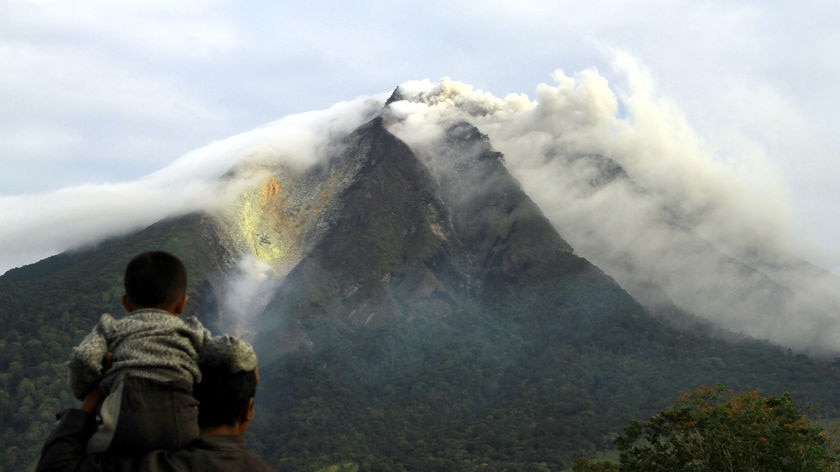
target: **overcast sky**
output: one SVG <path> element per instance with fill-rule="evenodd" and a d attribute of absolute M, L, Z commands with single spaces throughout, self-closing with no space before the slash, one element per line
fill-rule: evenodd
<path fill-rule="evenodd" d="M 448 77 L 501 97 L 513 92 L 533 97 L 538 84 L 551 82 L 555 69 L 571 74 L 591 68 L 611 78 L 610 52 L 617 50 L 632 57 L 653 79 L 656 94 L 675 105 L 718 161 L 734 168 L 763 169 L 759 182 L 776 181 L 784 188 L 767 191 L 787 197 L 795 225 L 793 236 L 809 259 L 840 273 L 840 250 L 834 245 L 840 236 L 840 162 L 837 158 L 840 67 L 840 3 L 832 1 L 704 1 L 696 0 L 624 1 L 344 1 L 311 0 L 307 2 L 257 1 L 96 0 L 48 1 L 0 0 L 0 212 L 0 244 L 19 215 L 45 219 L 30 242 L 0 245 L 0 272 L 61 249 L 61 234 L 74 224 L 71 218 L 54 223 L 56 195 L 67 208 L 85 205 L 88 199 L 73 200 L 80 187 L 96 198 L 97 190 L 138 182 L 193 150 L 295 113 L 325 109 L 338 102 L 387 93 L 405 81 Z"/>

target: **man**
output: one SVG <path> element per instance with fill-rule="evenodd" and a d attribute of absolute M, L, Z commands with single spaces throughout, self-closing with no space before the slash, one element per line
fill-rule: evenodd
<path fill-rule="evenodd" d="M 80 409 L 71 409 L 64 412 L 57 427 L 45 443 L 36 472 L 79 471 L 144 471 L 159 472 L 182 471 L 228 471 L 269 472 L 273 470 L 245 447 L 242 437 L 251 422 L 254 410 L 254 398 L 258 381 L 258 369 L 248 371 L 240 369 L 227 352 L 221 357 L 212 358 L 201 365 L 202 380 L 193 393 L 200 403 L 198 415 L 200 435 L 185 447 L 171 451 L 155 451 L 130 456 L 104 453 L 85 454 L 88 438 L 97 430 L 95 410 L 102 394 L 96 388 L 86 396 Z M 135 392 L 148 392 L 147 402 L 153 406 L 158 399 L 159 389 L 149 388 L 147 379 L 127 378 Z M 248 345 L 243 343 L 252 354 L 254 350 Z"/>

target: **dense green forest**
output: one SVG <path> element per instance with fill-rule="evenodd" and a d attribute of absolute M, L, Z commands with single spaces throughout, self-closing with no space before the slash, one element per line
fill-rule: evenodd
<path fill-rule="evenodd" d="M 465 303 L 445 316 L 416 316 L 409 320 L 354 329 L 328 321 L 309 331 L 315 348 L 295 350 L 281 357 L 263 356 L 255 422 L 247 437 L 248 444 L 279 470 L 459 470 L 564 470 L 579 458 L 607 448 L 630 420 L 645 418 L 669 404 L 678 392 L 720 382 L 738 390 L 753 388 L 770 395 L 788 391 L 798 404 L 813 406 L 813 416 L 838 416 L 840 401 L 837 366 L 756 341 L 728 343 L 711 338 L 701 330 L 680 333 L 616 293 L 613 301 L 583 284 L 571 284 L 547 297 L 542 287 L 526 287 L 500 304 Z M 2 471 L 20 471 L 32 466 L 58 411 L 78 404 L 69 394 L 64 363 L 72 346 L 79 342 L 103 312 L 119 313 L 123 265 L 136 253 L 156 247 L 174 252 L 185 260 L 191 273 L 190 290 L 195 308 L 211 304 L 203 290 L 211 276 L 225 270 L 226 255 L 209 239 L 195 238 L 201 217 L 157 224 L 133 236 L 112 240 L 96 247 L 51 258 L 0 276 L 0 381 L 0 410 Z M 596 307 L 628 302 L 604 316 Z M 257 345 L 258 352 L 268 352 L 269 345 Z"/>
<path fill-rule="evenodd" d="M 707 383 L 724 382 L 742 389 L 757 387 L 764 392 L 792 391 L 796 398 L 815 404 L 817 415 L 834 415 L 838 411 L 837 386 L 827 380 L 838 376 L 835 367 L 756 342 L 732 346 L 687 333 L 678 335 L 654 319 L 638 320 L 650 337 L 637 338 L 638 329 L 607 323 L 587 329 L 553 331 L 549 322 L 536 331 L 514 320 L 486 315 L 478 326 L 472 317 L 455 313 L 446 324 L 425 322 L 393 329 L 372 329 L 354 336 L 335 336 L 327 350 L 294 353 L 268 367 L 263 386 L 269 391 L 259 398 L 263 413 L 254 428 L 263 455 L 280 470 L 318 470 L 333 464 L 355 464 L 361 470 L 563 470 L 578 458 L 606 448 L 629 421 L 644 418 L 670 402 L 677 393 Z"/>
<path fill-rule="evenodd" d="M 819 427 L 814 425 L 797 407 L 789 394 L 763 396 L 756 390 L 737 393 L 720 384 L 713 386 L 707 386 L 679 395 L 672 405 L 643 422 L 632 421 L 615 441 L 619 451 L 620 470 L 624 472 L 671 472 L 677 470 L 690 470 L 700 472 L 736 471 L 767 472 L 836 472 L 840 466 L 836 441 Z"/>

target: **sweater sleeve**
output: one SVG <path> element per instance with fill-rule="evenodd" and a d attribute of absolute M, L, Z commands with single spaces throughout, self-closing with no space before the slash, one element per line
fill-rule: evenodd
<path fill-rule="evenodd" d="M 80 344 L 73 349 L 69 363 L 70 385 L 73 395 L 80 400 L 84 398 L 88 391 L 99 382 L 103 373 L 103 360 L 108 351 L 108 344 L 105 335 L 107 325 L 112 324 L 114 319 L 108 314 L 102 316 L 99 323 L 83 340 Z"/>

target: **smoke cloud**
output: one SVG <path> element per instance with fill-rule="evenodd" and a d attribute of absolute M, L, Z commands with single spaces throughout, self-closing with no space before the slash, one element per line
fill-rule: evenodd
<path fill-rule="evenodd" d="M 494 148 L 504 154 L 507 167 L 577 253 L 598 265 L 635 296 L 652 307 L 670 302 L 725 329 L 813 353 L 840 352 L 838 283 L 832 274 L 803 262 L 791 242 L 795 219 L 782 180 L 763 159 L 759 148 L 741 136 L 736 150 L 721 158 L 719 143 L 704 142 L 675 104 L 657 94 L 654 82 L 630 57 L 614 51 L 612 76 L 590 69 L 569 75 L 557 70 L 552 84 L 539 84 L 533 98 L 517 93 L 501 98 L 451 80 L 406 82 L 399 87 L 404 99 L 389 105 L 389 128 L 427 159 L 435 159 L 434 147 L 446 125 L 464 119 L 488 135 Z M 279 164 L 302 170 L 325 157 L 334 141 L 380 112 L 388 93 L 338 104 L 322 111 L 289 116 L 256 130 L 217 142 L 186 155 L 160 171 L 133 182 L 75 187 L 45 194 L 0 198 L 0 247 L 4 248 L 1 270 L 142 227 L 167 216 L 223 208 L 262 176 L 242 173 L 243 179 L 230 180 L 222 177 L 242 164 Z M 248 323 L 278 279 L 277 271 L 254 257 L 244 258 L 223 302 L 225 313 L 241 321 L 240 334 L 247 335 Z"/>
<path fill-rule="evenodd" d="M 451 80 L 410 82 L 400 87 L 407 100 L 392 104 L 393 131 L 429 159 L 444 155 L 431 147 L 447 125 L 460 120 L 469 121 L 490 137 L 491 144 L 504 154 L 508 168 L 576 252 L 602 268 L 642 302 L 656 308 L 671 303 L 726 330 L 817 354 L 840 352 L 838 281 L 834 275 L 805 263 L 794 250 L 790 240 L 794 221 L 781 178 L 774 173 L 754 147 L 739 160 L 736 155 L 722 161 L 694 131 L 676 105 L 657 95 L 651 78 L 630 57 L 615 51 L 613 58 L 618 78 L 615 84 L 593 69 L 569 76 L 558 70 L 554 84 L 539 84 L 534 100 L 515 94 L 501 99 Z"/>
<path fill-rule="evenodd" d="M 224 295 L 221 306 L 225 331 L 252 342 L 256 334 L 254 322 L 258 314 L 260 314 L 268 303 L 273 292 L 277 287 L 281 279 L 277 277 L 274 269 L 268 264 L 251 255 L 247 255 L 238 262 L 235 273 L 224 289 Z"/>

